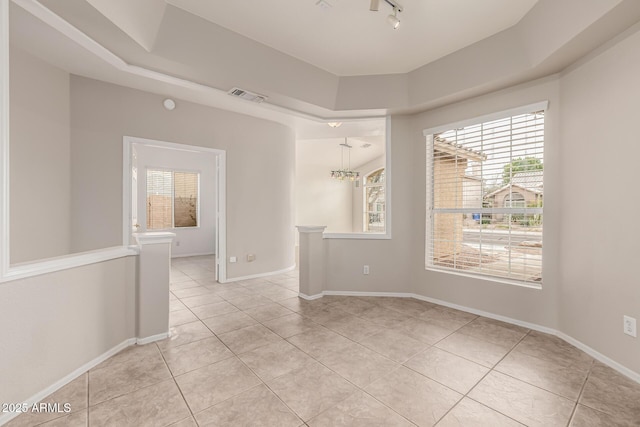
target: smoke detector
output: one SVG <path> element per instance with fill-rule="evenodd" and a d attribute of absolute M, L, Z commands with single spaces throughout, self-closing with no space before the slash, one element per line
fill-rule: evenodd
<path fill-rule="evenodd" d="M 253 102 L 260 103 L 264 102 L 268 97 L 263 95 L 248 91 L 235 87 L 228 92 L 229 95 Z"/>

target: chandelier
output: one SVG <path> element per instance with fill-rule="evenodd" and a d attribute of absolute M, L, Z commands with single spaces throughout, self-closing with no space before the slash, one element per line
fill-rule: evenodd
<path fill-rule="evenodd" d="M 356 171 L 352 171 L 350 165 L 350 151 L 352 146 L 348 144 L 346 136 L 345 138 L 345 142 L 340 144 L 341 150 L 341 168 L 338 170 L 332 170 L 330 176 L 334 179 L 341 181 L 354 181 L 359 179 L 360 173 Z M 347 149 L 348 159 L 348 164 L 345 170 L 344 163 L 344 157 L 345 149 Z"/>

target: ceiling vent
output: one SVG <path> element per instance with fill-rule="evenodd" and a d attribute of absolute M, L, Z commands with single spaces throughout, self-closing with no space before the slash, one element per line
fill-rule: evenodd
<path fill-rule="evenodd" d="M 332 4 L 325 0 L 319 0 L 316 2 L 316 6 L 320 7 L 321 9 L 326 10 L 330 9 L 332 6 Z"/>
<path fill-rule="evenodd" d="M 267 99 L 267 96 L 261 95 L 235 87 L 228 92 L 229 95 L 243 99 L 252 102 L 261 103 Z"/>

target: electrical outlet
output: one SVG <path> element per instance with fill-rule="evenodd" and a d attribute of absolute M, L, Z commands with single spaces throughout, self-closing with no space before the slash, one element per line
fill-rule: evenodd
<path fill-rule="evenodd" d="M 636 320 L 635 318 L 628 316 L 624 315 L 626 316 L 623 316 L 623 327 L 624 333 L 633 337 L 637 337 Z"/>
<path fill-rule="evenodd" d="M 237 261 L 237 257 L 233 256 L 232 255 L 229 259 L 229 262 L 232 263 L 236 263 Z"/>
<path fill-rule="evenodd" d="M 364 275 L 368 275 L 369 273 L 369 265 L 364 265 L 363 268 L 363 273 Z"/>

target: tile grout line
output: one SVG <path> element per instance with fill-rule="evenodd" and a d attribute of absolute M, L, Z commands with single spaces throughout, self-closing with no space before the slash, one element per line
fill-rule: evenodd
<path fill-rule="evenodd" d="M 263 385 L 273 393 L 276 397 L 279 400 L 297 417 L 304 422 L 304 420 L 284 402 L 280 398 L 262 379 L 248 366 L 246 364 L 224 341 L 220 339 L 218 335 L 212 330 L 203 322 L 201 321 L 208 330 L 230 351 L 232 355 L 242 363 L 261 383 Z M 260 384 L 249 388 L 241 392 L 211 406 L 206 408 L 199 412 L 199 414 L 219 404 L 227 401 L 234 398 L 243 393 L 259 386 Z M 210 366 L 216 363 L 205 365 Z M 192 414 L 194 418 L 195 420 L 195 415 Z M 193 370 L 189 372 L 196 371 Z"/>
<path fill-rule="evenodd" d="M 399 413 L 384 402 L 383 402 L 376 397 L 371 394 L 366 390 L 365 389 L 361 389 L 362 392 L 369 396 L 388 409 L 394 413 L 405 419 L 409 422 L 414 425 L 418 425 L 412 421 L 405 416 Z M 394 372 L 402 367 L 404 365 L 400 365 L 400 366 L 390 372 L 386 375 L 371 382 L 368 386 L 369 386 L 380 380 L 385 377 L 389 376 Z"/>
<path fill-rule="evenodd" d="M 304 331 L 286 338 L 280 337 L 286 342 L 291 345 L 299 351 L 311 358 L 315 362 L 327 369 L 348 383 L 355 387 L 356 391 L 344 399 L 345 400 L 353 396 L 359 392 L 364 392 L 367 394 L 364 389 L 355 384 L 328 366 L 327 366 L 317 358 L 303 350 L 294 343 L 288 341 L 288 338 L 303 334 Z M 365 347 L 350 338 L 340 334 L 340 333 L 329 328 L 315 321 L 311 318 L 305 316 L 302 314 L 296 313 L 314 323 L 320 327 L 336 334 L 350 341 L 355 344 Z M 341 402 L 335 404 L 315 415 L 310 420 L 304 421 L 305 425 L 312 419 L 317 417 L 323 413 L 339 405 Z M 290 371 L 286 373 L 272 379 L 279 378 L 292 372 Z M 396 413 L 394 410 L 383 404 L 386 407 Z M 265 383 L 270 390 L 272 389 Z"/>
<path fill-rule="evenodd" d="M 127 395 L 156 385 L 164 381 L 166 381 L 170 378 L 166 378 L 164 379 L 158 380 L 154 383 L 145 385 L 134 390 L 111 397 L 105 400 L 99 402 L 90 406 L 89 405 L 89 394 L 87 395 L 87 399 L 88 405 L 86 409 L 89 410 L 90 408 L 99 406 L 105 403 L 113 400 Z M 124 349 L 110 357 L 108 360 L 117 355 L 129 349 L 136 347 L 142 347 L 147 345 L 156 344 L 155 342 L 143 345 L 135 344 Z M 172 372 L 168 369 L 169 374 L 172 376 Z M 88 374 L 92 369 L 88 371 L 85 373 Z M 158 349 L 161 355 L 162 357 L 162 352 Z M 89 389 L 89 383 L 86 388 Z M 90 380 L 88 376 L 88 383 Z M 104 367 L 100 369 L 105 369 Z"/>
<path fill-rule="evenodd" d="M 157 344 L 158 343 L 155 343 L 158 350 L 161 356 L 166 367 L 170 374 L 172 379 L 182 398 L 184 403 L 188 410 L 191 415 L 191 417 L 195 422 L 195 417 L 192 410 L 185 397 L 182 390 L 178 384 L 172 370 L 170 369 L 162 351 Z M 196 420 L 196 424 L 198 424 L 197 422 Z M 180 419 L 178 422 L 181 421 Z"/>
<path fill-rule="evenodd" d="M 321 327 L 339 335 L 355 344 L 375 353 L 399 365 L 396 368 L 384 375 L 376 379 L 367 385 L 368 386 L 381 379 L 392 374 L 396 370 L 404 367 L 410 370 L 455 392 L 455 390 L 405 366 L 406 361 L 402 363 L 389 359 L 389 358 L 373 349 L 369 348 L 347 336 L 342 334 L 338 331 L 332 329 L 324 325 L 317 322 L 311 318 L 299 313 L 297 313 L 317 324 Z M 293 343 L 290 343 L 313 359 L 318 363 L 325 367 L 351 384 L 360 391 L 366 394 L 375 400 L 394 413 L 405 419 L 413 424 L 410 420 L 397 412 L 392 408 L 369 393 L 364 389 L 353 383 L 349 380 L 323 363 L 319 360 L 305 352 Z M 456 332 L 463 327 L 477 319 L 480 315 L 475 317 L 452 331 L 451 333 L 432 344 L 427 344 L 427 348 L 422 351 L 424 351 L 431 347 L 435 347 L 435 344 L 445 339 Z M 357 318 L 372 323 L 376 324 L 369 319 L 361 317 L 356 314 L 348 312 L 337 307 L 331 307 L 337 309 Z M 389 308 L 377 303 L 372 303 L 372 305 L 388 309 L 397 313 L 403 314 L 401 311 L 393 308 Z M 338 405 L 338 403 L 316 415 L 314 418 Z M 340 301 L 328 302 L 322 305 L 332 306 Z M 428 323 L 430 323 L 416 316 L 408 315 L 408 316 Z M 387 329 L 391 330 L 392 328 L 378 324 L 383 329 Z M 435 308 L 435 306 L 428 308 L 425 312 Z M 372 334 L 373 336 L 381 331 L 377 331 Z M 354 396 L 352 395 L 348 397 Z"/>
<path fill-rule="evenodd" d="M 575 416 L 580 400 L 582 396 L 587 383 L 592 372 L 593 367 L 595 363 L 595 359 L 592 359 L 589 369 L 586 376 L 579 393 L 572 411 L 568 421 L 567 426 L 570 426 Z"/>
<path fill-rule="evenodd" d="M 155 386 L 163 382 L 173 378 L 173 376 L 170 378 L 166 378 L 131 391 L 115 396 L 100 402 L 91 406 L 91 408 L 94 408 L 98 406 L 102 405 L 107 402 L 110 402 L 118 398 L 120 398 L 139 391 L 142 390 Z M 171 375 L 171 373 L 169 370 L 169 374 Z M 150 344 L 145 344 L 148 345 L 153 343 L 148 343 Z"/>
<path fill-rule="evenodd" d="M 218 335 L 201 320 L 200 320 L 204 325 L 231 353 L 231 354 L 241 362 L 261 383 L 263 385 L 286 407 L 291 411 L 291 413 L 298 417 L 304 423 L 306 422 L 291 408 L 270 388 L 268 384 L 253 371 L 239 356 L 239 354 L 236 354 L 224 341 L 220 339 Z M 211 406 L 206 408 L 199 412 L 200 413 L 205 411 L 219 404 L 227 401 L 234 398 L 243 393 L 259 386 L 260 384 L 253 387 L 248 388 L 248 389 L 241 392 Z M 259 321 L 257 322 L 262 325 Z M 268 345 L 270 344 L 265 344 L 265 346 Z M 195 420 L 195 415 L 191 414 L 194 416 Z M 206 366 L 213 365 L 211 364 Z M 282 339 L 285 341 L 287 340 Z M 240 328 L 238 329 L 244 329 Z M 258 319 L 253 319 L 256 320 Z M 196 422 L 197 424 L 197 419 Z"/>
<path fill-rule="evenodd" d="M 518 342 L 504 357 L 491 368 L 492 372 L 494 370 L 498 373 L 526 384 L 537 389 L 544 391 L 566 400 L 573 401 L 573 398 L 562 395 L 554 391 L 546 389 L 542 387 L 519 378 L 515 376 L 495 369 L 501 361 L 511 353 L 520 342 Z M 578 401 L 581 395 L 584 385 L 586 385 L 586 380 L 589 376 L 595 360 L 589 356 L 591 359 L 591 363 L 587 372 L 587 377 L 586 377 L 576 402 Z M 520 341 L 524 340 L 533 330 L 529 330 L 529 332 Z M 533 355 L 529 356 L 539 360 L 545 360 Z"/>
<path fill-rule="evenodd" d="M 313 356 L 297 346 L 295 343 L 289 342 L 286 338 L 285 341 L 312 359 L 317 363 L 329 370 L 356 388 L 356 391 L 343 400 L 345 400 L 360 392 L 364 393 L 372 398 L 389 410 L 410 422 L 411 424 L 415 424 L 402 415 L 397 412 L 386 404 L 370 394 L 363 388 L 357 385 Z M 361 345 L 361 344 L 327 327 L 316 322 L 313 322 L 323 328 L 331 332 L 333 332 L 350 341 L 355 344 L 359 345 L 366 349 L 368 348 Z M 383 378 L 391 374 L 402 366 L 400 363 L 396 368 L 369 383 L 366 387 Z M 333 408 L 334 408 L 342 402 L 339 402 L 322 411 L 310 419 L 313 419 Z M 304 333 L 304 332 L 294 335 L 291 337 Z M 284 376 L 284 374 L 276 378 Z M 308 319 L 312 321 L 314 319 Z M 386 358 L 385 356 L 381 355 L 381 356 Z M 397 362 L 393 361 L 391 362 L 395 363 Z"/>
<path fill-rule="evenodd" d="M 529 331 L 515 343 L 499 361 L 489 368 L 488 372 L 465 394 L 463 396 L 453 407 L 449 409 L 445 415 L 437 422 L 439 422 L 454 408 L 475 388 L 484 378 L 492 372 L 499 363 L 511 353 L 520 342 L 528 336 L 531 331 Z M 279 301 L 271 301 L 282 306 L 292 311 L 297 314 L 306 318 L 323 328 L 339 335 L 355 344 L 356 344 L 381 356 L 388 359 L 386 356 L 380 353 L 373 349 L 368 348 L 359 342 L 354 340 L 351 338 L 342 334 L 338 331 L 336 331 L 316 321 L 312 318 L 306 316 L 300 312 L 296 312 L 288 307 L 279 304 Z M 475 317 L 452 331 L 447 335 L 439 340 L 435 341 L 433 344 L 427 345 L 429 346 L 422 351 L 424 351 L 432 347 L 434 347 L 438 349 L 454 355 L 463 359 L 468 360 L 473 363 L 477 364 L 477 362 L 472 361 L 466 358 L 450 352 L 446 350 L 436 347 L 437 344 L 449 337 L 460 330 L 462 328 L 475 320 L 482 316 L 475 316 Z M 288 341 L 287 339 L 292 337 L 283 338 L 285 337 L 280 337 L 303 353 L 310 357 L 316 362 L 323 366 L 353 385 L 359 390 L 378 401 L 374 396 L 372 396 L 363 389 L 365 388 L 361 388 L 327 366 L 325 365 L 319 360 L 305 352 L 294 344 Z M 402 366 L 403 366 L 420 375 L 446 387 L 450 389 L 451 388 L 422 374 L 404 365 L 406 362 L 399 363 L 397 369 Z M 381 304 L 371 303 L 375 306 L 381 307 L 395 312 L 397 313 L 404 314 L 402 311 L 394 307 L 388 307 Z M 338 307 L 332 307 L 334 308 L 343 311 L 347 314 L 358 318 L 365 321 L 371 322 L 372 320 L 361 317 L 356 314 L 342 310 Z M 519 379 L 506 374 L 503 374 L 508 376 L 524 383 L 548 392 L 556 394 L 542 388 L 536 386 L 525 381 L 519 380 Z M 412 315 L 407 315 L 407 316 L 429 323 L 429 322 L 419 317 Z M 269 328 L 263 324 L 270 320 L 275 320 L 271 319 L 265 321 L 261 321 L 254 318 L 259 324 L 263 326 Z M 322 304 L 330 307 L 340 301 L 335 302 L 330 302 Z M 315 419 L 320 414 L 338 405 L 335 405 L 329 408 L 314 416 Z M 254 289 L 244 288 L 252 292 L 257 292 L 260 296 L 264 296 L 258 292 Z M 393 409 L 388 407 L 387 405 L 382 402 L 379 402 L 393 412 L 396 413 Z M 386 329 L 394 329 L 383 325 L 380 325 L 381 328 Z M 376 381 L 385 376 L 389 375 L 390 373 L 372 381 L 372 383 Z M 438 305 L 430 307 L 427 311 L 436 307 Z M 500 411 L 495 411 L 505 416 L 507 415 L 501 413 Z M 477 402 L 478 403 L 486 407 L 483 403 Z M 375 332 L 370 335 L 374 335 L 379 332 Z M 260 379 L 264 384 L 268 387 L 265 382 Z M 398 362 L 392 360 L 393 364 Z M 566 397 L 558 395 L 560 397 L 566 398 Z M 292 336 L 299 335 L 300 334 L 296 334 Z M 506 416 L 511 419 L 513 418 Z M 284 317 L 283 315 L 279 317 Z M 481 341 L 486 341 L 485 339 Z M 239 358 L 237 354 L 236 357 Z M 489 367 L 483 366 L 485 368 Z M 494 372 L 499 372 L 498 370 Z M 395 369 L 392 371 L 391 372 L 395 371 Z M 474 336 L 468 335 L 472 337 Z M 493 408 L 489 408 L 493 410 Z M 419 354 L 420 352 L 416 353 Z M 410 360 L 411 358 L 407 359 Z"/>
<path fill-rule="evenodd" d="M 485 374 L 463 395 L 461 399 L 446 412 L 436 423 L 436 426 L 443 419 L 456 407 L 466 398 L 468 398 L 487 407 L 504 416 L 517 422 L 520 421 L 515 420 L 507 415 L 496 409 L 483 404 L 468 396 L 489 374 L 494 371 L 495 367 L 511 353 L 515 348 L 518 345 L 530 334 L 531 330 L 528 330 L 526 334 L 518 340 L 518 342 L 514 344 L 508 352 L 504 354 L 500 360 L 493 365 L 486 374 Z"/>

